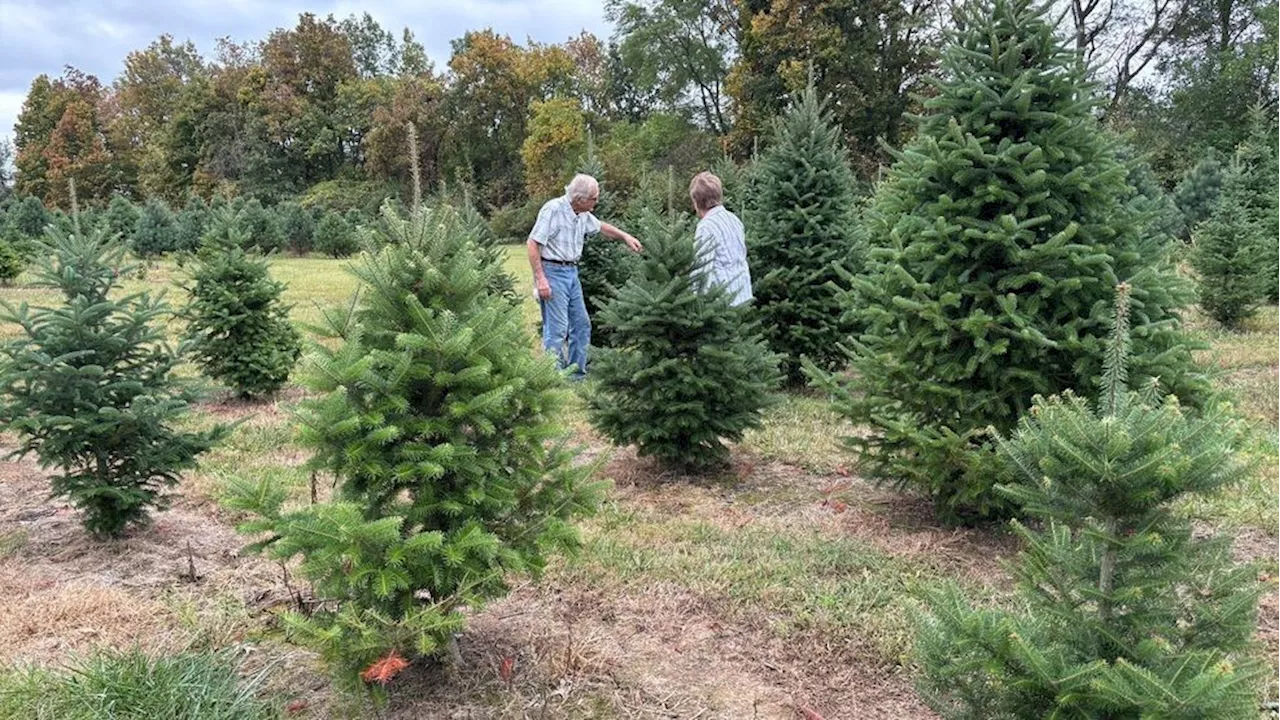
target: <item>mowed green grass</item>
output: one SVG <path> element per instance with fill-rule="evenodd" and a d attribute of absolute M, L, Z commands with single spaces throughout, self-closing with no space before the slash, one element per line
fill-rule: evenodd
<path fill-rule="evenodd" d="M 858 661 L 885 667 L 906 663 L 911 641 L 909 612 L 924 592 L 954 579 L 982 602 L 1000 602 L 1000 595 L 978 578 L 934 564 L 827 526 L 815 527 L 805 509 L 823 501 L 818 491 L 811 487 L 763 486 L 744 492 L 688 487 L 679 482 L 667 493 L 616 493 L 597 516 L 583 523 L 585 546 L 578 556 L 552 565 L 551 581 L 615 595 L 641 595 L 662 587 L 695 597 L 727 624 L 802 645 L 823 637 L 821 647 L 855 647 Z M 1212 346 L 1198 358 L 1218 370 L 1220 386 L 1233 395 L 1242 414 L 1256 431 L 1248 449 L 1258 457 L 1258 471 L 1246 482 L 1218 496 L 1189 503 L 1186 511 L 1220 529 L 1252 528 L 1274 536 L 1277 525 L 1277 310 L 1266 308 L 1239 333 L 1224 333 L 1192 315 L 1188 327 Z M 808 474 L 839 479 L 858 462 L 839 439 L 857 430 L 831 411 L 823 397 L 804 393 L 787 395 L 769 411 L 763 428 L 749 433 L 739 448 L 739 457 L 779 461 Z M 305 457 L 287 412 L 257 416 L 238 427 L 226 442 L 203 458 L 201 469 L 184 480 L 184 492 L 217 500 L 233 476 L 272 477 L 302 503 L 310 492 L 308 477 L 299 465 Z M 348 303 L 359 285 L 347 269 L 355 259 L 273 258 L 271 274 L 286 284 L 285 298 L 298 325 L 318 324 L 325 309 Z M 523 246 L 508 247 L 504 268 L 515 278 L 532 344 L 539 316 Z M 173 285 L 184 273 L 169 260 L 150 267 L 143 276 L 129 278 L 122 292 L 167 289 L 171 301 L 181 302 L 183 293 Z M 52 292 L 20 286 L 0 289 L 0 297 L 37 304 L 58 300 Z M 590 432 L 584 404 L 576 399 L 567 406 L 564 424 L 586 441 Z M 776 519 L 772 522 L 726 523 L 716 514 L 728 511 Z M 689 500 L 677 510 L 653 505 L 654 497 L 673 495 Z M 15 336 L 16 327 L 0 324 L 0 338 Z"/>

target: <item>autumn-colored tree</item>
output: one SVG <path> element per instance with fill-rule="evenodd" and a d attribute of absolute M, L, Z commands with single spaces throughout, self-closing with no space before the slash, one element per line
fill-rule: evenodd
<path fill-rule="evenodd" d="M 442 82 L 428 73 L 401 76 L 393 82 L 390 97 L 373 110 L 370 128 L 361 145 L 365 171 L 374 179 L 395 182 L 408 191 L 411 180 L 411 159 L 405 150 L 408 146 L 408 125 L 413 124 L 417 134 L 418 164 L 423 186 L 432 187 L 439 181 L 439 154 L 446 123 L 440 112 L 444 90 Z"/>
<path fill-rule="evenodd" d="M 934 65 L 929 49 L 936 40 L 927 23 L 932 4 L 905 0 L 871 0 L 855 3 L 832 0 L 747 0 L 743 5 L 741 49 L 726 82 L 735 112 L 733 136 L 736 148 L 743 156 L 751 150 L 753 140 L 764 135 L 770 119 L 780 113 L 788 96 L 805 88 L 811 63 L 817 94 L 839 99 L 832 104 L 833 120 L 841 126 L 854 160 L 877 156 L 879 138 L 895 146 L 901 142 L 911 95 L 922 87 L 923 77 Z M 867 159 L 861 168 L 866 175 L 874 165 Z"/>
<path fill-rule="evenodd" d="M 99 115 L 99 106 L 103 100 L 103 88 L 96 77 L 69 67 L 60 79 L 52 80 L 41 74 L 33 83 L 15 127 L 16 167 L 16 188 L 19 194 L 37 195 L 49 207 L 70 208 L 67 179 L 75 179 L 80 199 L 88 201 L 106 200 L 116 187 L 116 168 L 104 142 L 104 128 Z"/>
<path fill-rule="evenodd" d="M 525 168 L 525 186 L 530 198 L 551 197 L 558 193 L 563 184 L 569 165 L 580 158 L 585 148 L 585 123 L 581 109 L 577 101 L 565 98 L 557 98 L 553 100 L 533 102 L 528 133 L 521 147 L 521 155 Z"/>
<path fill-rule="evenodd" d="M 523 188 L 520 148 L 524 139 L 530 89 L 522 65 L 525 60 L 523 51 L 507 37 L 485 30 L 467 33 L 453 43 L 453 54 L 449 62 L 453 80 L 445 97 L 445 115 L 451 119 L 446 137 L 444 151 L 445 173 L 448 178 L 461 174 L 483 188 L 482 202 L 500 206 L 517 197 Z"/>

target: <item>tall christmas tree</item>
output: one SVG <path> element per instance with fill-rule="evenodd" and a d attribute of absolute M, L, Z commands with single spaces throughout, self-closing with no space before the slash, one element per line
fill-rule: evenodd
<path fill-rule="evenodd" d="M 266 261 L 247 252 L 248 237 L 233 214 L 225 210 L 215 216 L 212 229 L 207 233 L 187 289 L 190 299 L 182 313 L 188 324 L 186 332 L 193 358 L 207 376 L 227 384 L 241 397 L 254 397 L 274 393 L 285 383 L 301 351 L 301 337 L 289 320 L 289 307 L 280 300 L 285 284 L 271 279 Z"/>
<path fill-rule="evenodd" d="M 746 430 L 760 426 L 762 410 L 771 403 L 771 394 L 778 382 L 777 357 L 770 353 L 748 308 L 732 307 L 725 288 L 709 287 L 697 258 L 691 228 L 679 218 L 666 219 L 651 213 L 641 225 L 646 248 L 635 273 L 603 311 L 605 321 L 617 328 L 613 346 L 601 349 L 594 361 L 592 375 L 598 382 L 589 398 L 589 412 L 594 425 L 617 444 L 638 444 L 640 456 L 650 455 L 678 468 L 699 471 L 726 465 L 730 454 L 722 440 L 739 441 Z"/>
<path fill-rule="evenodd" d="M 857 194 L 853 177 L 838 133 L 811 83 L 783 118 L 776 121 L 770 144 L 762 154 L 753 179 L 752 211 L 747 215 L 748 249 L 756 308 L 771 349 L 784 357 L 783 368 L 788 381 L 794 384 L 803 381 L 800 358 L 805 357 L 821 369 L 836 370 L 847 361 L 839 346 L 852 331 L 835 283 L 840 280 L 840 268 L 852 273 L 860 269 L 863 249 L 855 246 L 853 225 Z"/>
<path fill-rule="evenodd" d="M 146 522 L 150 508 L 164 504 L 163 490 L 176 484 L 180 471 L 195 466 L 195 458 L 213 445 L 225 430 L 186 432 L 179 429 L 189 398 L 171 374 L 179 359 L 166 343 L 164 324 L 170 311 L 163 301 L 146 293 L 120 294 L 120 278 L 133 268 L 123 264 L 125 244 L 106 238 L 104 231 L 68 235 L 50 225 L 35 255 L 32 284 L 62 291 L 64 304 L 54 307 L 14 306 L 0 299 L 1 319 L 20 325 L 24 335 L 4 345 L 0 357 L 0 422 L 22 438 L 18 454 L 36 452 L 42 466 L 57 468 L 52 483 L 54 494 L 66 497 L 83 512 L 83 525 L 95 535 L 118 536 L 130 526 Z"/>
<path fill-rule="evenodd" d="M 593 509 L 599 489 L 559 443 L 562 433 L 555 422 L 567 393 L 551 357 L 535 351 L 518 306 L 491 291 L 499 265 L 486 259 L 453 208 L 420 208 L 406 218 L 386 206 L 364 262 L 353 271 L 364 286 L 349 308 L 327 314 L 333 346 L 318 346 L 308 385 L 320 396 L 302 403 L 303 441 L 315 451 L 310 467 L 333 474 L 338 483 L 337 499 L 296 510 L 284 508 L 284 491 L 265 481 L 241 483 L 235 504 L 258 515 L 243 529 L 270 535 L 260 546 L 279 559 L 301 557 L 300 572 L 311 581 L 322 604 L 318 612 L 287 617 L 288 628 L 334 663 L 341 677 L 353 683 L 375 660 L 441 654 L 464 623 L 464 614 L 505 593 L 512 574 L 540 572 L 551 551 L 576 545 L 571 519 Z"/>
<path fill-rule="evenodd" d="M 1132 373 L 1138 378 L 1159 377 L 1164 386 L 1194 405 L 1203 398 L 1208 381 L 1195 370 L 1176 312 L 1191 300 L 1191 287 L 1176 275 L 1168 258 L 1168 235 L 1148 230 L 1149 215 L 1129 201 L 1135 191 L 1125 184 L 1126 171 L 1090 111 L 1097 100 L 1077 53 L 1056 36 L 1046 7 L 1027 0 L 978 0 L 961 7 L 915 139 L 900 153 L 867 214 L 868 264 L 848 301 L 863 327 L 849 354 L 856 379 L 838 381 L 819 372 L 841 411 L 870 432 L 849 441 L 860 450 L 869 472 L 891 482 L 913 486 L 935 497 L 941 514 L 953 517 L 997 512 L 989 428 L 1008 433 L 1036 395 L 1090 387 L 1101 377 L 1110 308 L 1117 283 L 1126 279 L 1134 289 Z"/>
<path fill-rule="evenodd" d="M 636 258 L 623 243 L 600 235 L 588 239 L 584 244 L 579 269 L 579 277 L 588 314 L 592 319 L 592 345 L 598 347 L 611 346 L 615 328 L 604 320 L 600 312 L 616 290 L 624 284 L 636 266 Z M 617 210 L 612 194 L 607 190 L 603 164 L 594 153 L 594 146 L 589 137 L 587 154 L 580 171 L 595 178 L 600 186 L 600 196 L 593 214 L 603 221 L 614 223 Z"/>
<path fill-rule="evenodd" d="M 1262 245 L 1275 240 L 1263 236 L 1258 214 L 1254 206 L 1256 199 L 1254 189 L 1258 185 L 1257 170 L 1238 157 L 1227 167 L 1217 205 L 1210 218 L 1198 226 L 1193 234 L 1194 248 L 1191 254 L 1191 263 L 1198 276 L 1201 308 L 1216 321 L 1230 329 L 1237 329 L 1243 321 L 1255 313 L 1262 298 L 1267 295 L 1271 271 L 1264 265 L 1269 259 Z"/>
<path fill-rule="evenodd" d="M 1020 613 L 972 609 L 955 588 L 932 597 L 932 609 L 918 625 L 916 648 L 924 671 L 920 685 L 930 703 L 946 718 L 1241 718 L 1257 716 L 1256 680 L 1261 674 L 1247 653 L 1254 633 L 1259 589 L 1255 568 L 1232 563 L 1229 538 L 1200 539 L 1176 505 L 1189 496 L 1212 493 L 1241 480 L 1249 470 L 1238 452 L 1245 432 L 1224 406 L 1214 406 L 1198 417 L 1187 416 L 1175 396 L 1159 399 L 1151 381 L 1139 395 L 1127 388 L 1127 288 L 1120 288 L 1114 334 L 1106 357 L 1102 393 L 1094 408 L 1075 394 L 1038 398 L 1010 438 L 1000 440 L 1000 454 L 1016 481 L 999 489 L 1041 526 L 1036 530 L 1014 523 L 1027 548 L 1012 569 L 1018 583 Z"/>

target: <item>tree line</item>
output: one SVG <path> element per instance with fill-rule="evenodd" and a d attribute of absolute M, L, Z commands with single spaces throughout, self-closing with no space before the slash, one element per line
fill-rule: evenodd
<path fill-rule="evenodd" d="M 69 209 L 66 180 L 74 178 L 83 203 L 105 205 L 115 196 L 181 206 L 190 196 L 245 195 L 270 205 L 290 198 L 344 213 L 408 191 L 410 160 L 403 151 L 408 125 L 415 127 L 422 183 L 464 185 L 484 214 L 513 213 L 557 190 L 591 142 L 611 176 L 612 189 L 625 198 L 649 174 L 671 167 L 682 176 L 725 155 L 745 160 L 769 137 L 769 125 L 812 74 L 818 94 L 838 99 L 831 105 L 858 177 L 873 180 L 888 160 L 883 144 L 899 148 L 913 132 L 907 118 L 930 92 L 924 79 L 938 70 L 936 46 L 956 21 L 929 2 L 894 0 L 852 4 L 823 0 L 608 0 L 605 13 L 616 29 L 607 40 L 586 32 L 560 43 L 519 42 L 488 29 L 469 31 L 451 42 L 451 56 L 438 69 L 408 27 L 396 35 L 367 14 L 340 19 L 303 13 L 295 24 L 253 42 L 221 38 L 211 57 L 167 34 L 126 56 L 122 73 L 109 82 L 69 66 L 61 76 L 33 78 L 15 128 L 13 148 L 0 147 L 0 162 L 11 156 L 15 172 L 0 191 L 39 198 L 47 208 Z M 1059 0 L 1056 30 L 1089 62 L 1108 99 L 1099 109 L 1107 128 L 1130 134 L 1132 144 L 1149 156 L 1158 181 L 1169 189 L 1206 154 L 1228 155 L 1248 135 L 1248 109 L 1257 105 L 1273 116 L 1276 108 L 1276 3 L 1262 0 L 1161 0 L 1153 10 L 1130 0 L 1106 3 Z"/>

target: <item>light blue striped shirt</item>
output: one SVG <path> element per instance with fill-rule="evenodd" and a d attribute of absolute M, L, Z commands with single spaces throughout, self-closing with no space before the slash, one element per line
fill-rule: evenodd
<path fill-rule="evenodd" d="M 546 259 L 575 262 L 580 259 L 584 242 L 585 235 L 600 233 L 601 226 L 599 221 L 590 211 L 579 214 L 574 212 L 567 194 L 544 203 L 540 210 L 530 235 L 541 247 L 541 258 Z"/>
<path fill-rule="evenodd" d="M 700 261 L 705 262 L 704 269 L 710 284 L 728 288 L 732 306 L 740 305 L 753 299 L 752 287 L 746 254 L 744 225 L 737 217 L 721 205 L 712 209 L 698 222 L 695 232 L 695 243 Z"/>

